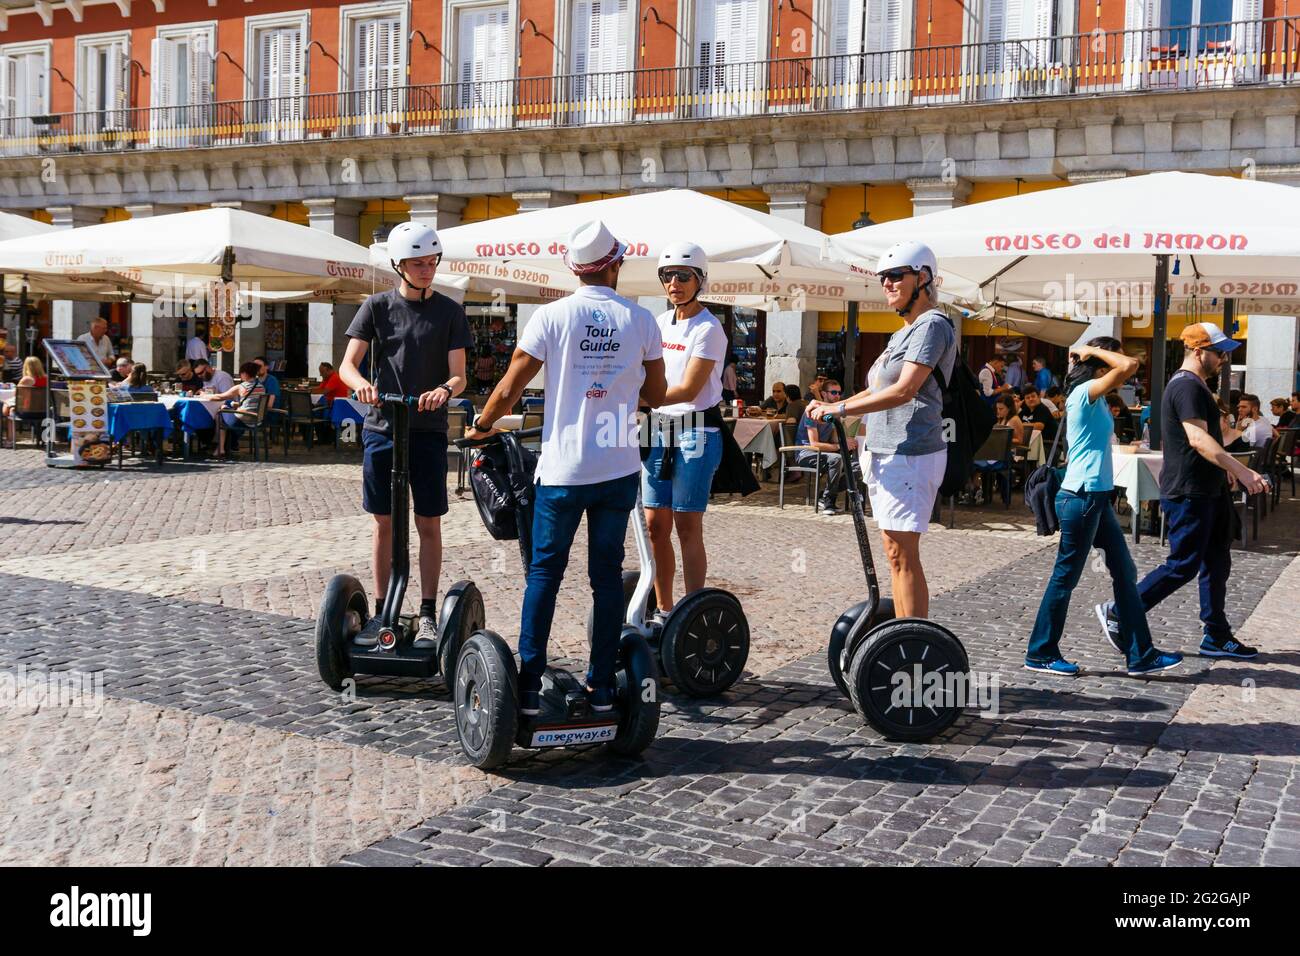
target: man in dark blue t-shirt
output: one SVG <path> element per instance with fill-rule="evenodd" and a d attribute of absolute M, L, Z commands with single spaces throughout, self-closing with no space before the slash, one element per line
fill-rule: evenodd
<path fill-rule="evenodd" d="M 393 456 L 393 427 L 377 397 L 384 392 L 418 397 L 418 405 L 409 418 L 408 477 L 420 545 L 419 562 L 422 593 L 417 637 L 412 646 L 422 649 L 437 646 L 437 593 L 442 562 L 441 516 L 447 513 L 447 402 L 466 388 L 466 349 L 474 343 L 462 306 L 431 288 L 442 251 L 436 232 L 427 225 L 411 222 L 394 227 L 387 242 L 388 253 L 402 281 L 398 289 L 368 297 L 345 332 L 350 341 L 339 369 L 339 376 L 369 408 L 363 431 L 363 508 L 374 517 L 373 560 L 376 589 L 376 620 L 383 614 L 382 604 L 391 571 L 392 525 L 391 475 Z M 353 641 L 367 648 L 377 643 L 377 629 L 368 626 Z M 374 351 L 375 383 L 363 376 L 358 366 Z"/>
<path fill-rule="evenodd" d="M 1226 587 L 1231 568 L 1232 507 L 1229 490 L 1237 484 L 1253 495 L 1265 489 L 1263 478 L 1224 451 L 1216 399 L 1206 379 L 1216 379 L 1230 352 L 1239 345 L 1212 323 L 1189 325 L 1181 334 L 1187 357 L 1165 388 L 1162 404 L 1161 431 L 1163 458 L 1160 476 L 1161 507 L 1166 517 L 1170 549 L 1166 562 L 1149 573 L 1138 586 L 1145 612 L 1199 575 L 1201 620 L 1203 624 L 1201 656 L 1251 659 L 1257 651 L 1234 640 L 1225 612 Z M 1118 632 L 1118 620 L 1111 601 L 1096 608 L 1109 638 Z"/>
<path fill-rule="evenodd" d="M 837 513 L 836 494 L 842 484 L 843 464 L 835 438 L 832 424 L 828 422 L 813 422 L 805 415 L 800 421 L 796 429 L 795 445 L 806 446 L 809 450 L 796 452 L 795 461 L 798 466 L 816 467 L 818 452 L 822 453 L 822 464 L 826 477 L 826 482 L 821 494 L 817 510 L 824 514 L 833 515 Z M 837 404 L 842 394 L 842 387 L 837 381 L 828 379 L 821 385 L 822 401 L 831 404 Z"/>

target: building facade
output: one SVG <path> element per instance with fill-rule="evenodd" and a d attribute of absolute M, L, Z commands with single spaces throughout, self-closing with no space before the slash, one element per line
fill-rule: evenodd
<path fill-rule="evenodd" d="M 384 224 L 414 217 L 443 227 L 563 203 L 666 187 L 696 188 L 831 232 L 1031 190 L 1170 168 L 1300 183 L 1297 80 L 1300 22 L 1281 0 L 659 0 L 399 0 L 309 4 L 279 0 L 0 0 L 0 207 L 65 226 L 220 204 L 236 204 L 365 242 Z M 754 389 L 774 379 L 807 381 L 845 318 L 837 313 L 771 313 L 743 321 L 756 365 Z M 308 369 L 339 358 L 351 308 L 315 302 L 290 327 Z M 174 358 L 175 324 L 136 304 L 124 319 L 136 356 L 157 367 Z M 82 332 L 97 304 L 55 302 L 50 323 L 58 336 Z M 895 315 L 865 314 L 859 328 L 879 336 L 897 326 Z M 1295 343 L 1294 316 L 1263 319 L 1270 335 Z M 1147 323 L 1119 320 L 1113 328 L 1140 339 Z M 265 342 L 249 329 L 242 347 L 260 351 Z"/>

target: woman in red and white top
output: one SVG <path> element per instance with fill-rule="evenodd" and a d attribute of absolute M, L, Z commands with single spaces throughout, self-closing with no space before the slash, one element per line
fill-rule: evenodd
<path fill-rule="evenodd" d="M 642 493 L 654 557 L 657 615 L 661 621 L 673 607 L 672 589 L 676 566 L 671 536 L 675 526 L 681 547 L 685 593 L 704 588 L 707 568 L 702 522 L 714 476 L 724 452 L 718 424 L 705 423 L 705 412 L 715 409 L 723 397 L 722 374 L 729 341 L 723 325 L 697 300 L 707 281 L 707 259 L 701 247 L 682 241 L 668 245 L 660 256 L 658 274 L 673 308 L 658 316 L 668 388 L 662 405 L 654 410 L 650 454 L 644 463 Z"/>

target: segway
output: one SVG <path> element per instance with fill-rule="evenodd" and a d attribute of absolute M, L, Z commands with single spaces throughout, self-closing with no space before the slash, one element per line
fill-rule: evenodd
<path fill-rule="evenodd" d="M 414 648 L 418 617 L 400 614 L 409 576 L 409 415 L 418 398 L 388 393 L 380 395 L 393 429 L 393 458 L 391 474 L 392 532 L 391 570 L 381 617 L 370 618 L 370 604 L 364 586 L 351 574 L 334 575 L 327 587 L 318 612 L 315 641 L 318 670 L 323 681 L 337 692 L 356 674 L 415 677 L 428 679 L 440 673 L 449 685 L 461 647 L 472 633 L 484 627 L 485 617 L 482 597 L 473 581 L 460 580 L 449 588 L 440 607 L 437 643 L 433 648 Z M 372 647 L 357 646 L 354 639 L 365 630 L 374 634 L 378 642 Z"/>
<path fill-rule="evenodd" d="M 683 694 L 698 698 L 716 697 L 729 689 L 742 675 L 750 647 L 750 632 L 746 616 L 738 599 L 726 590 L 710 587 L 692 592 L 679 601 L 661 624 L 651 624 L 649 642 L 668 682 Z M 640 608 L 643 618 L 649 620 L 656 610 L 652 570 L 650 584 L 638 597 L 637 593 L 646 565 L 643 561 L 642 571 L 625 571 L 622 576 L 625 608 L 629 614 L 634 606 Z M 588 615 L 587 625 L 589 647 L 594 624 L 593 614 Z M 644 524 L 643 508 L 638 497 L 638 515 Z"/>
<path fill-rule="evenodd" d="M 828 650 L 828 668 L 839 691 L 851 700 L 858 713 L 888 740 L 926 741 L 949 727 L 962 712 L 954 680 L 965 683 L 970 669 L 965 649 L 953 633 L 935 622 L 919 618 L 896 618 L 892 600 L 881 598 L 867 530 L 859 473 L 841 420 L 829 415 L 822 420 L 833 423 L 843 461 L 848 500 L 868 588 L 869 599 L 846 610 L 833 625 Z"/>
<path fill-rule="evenodd" d="M 539 715 L 527 716 L 519 713 L 519 673 L 514 652 L 496 632 L 478 627 L 461 648 L 452 689 L 458 735 L 464 755 L 473 766 L 486 770 L 506 763 L 514 745 L 534 749 L 605 744 L 614 753 L 630 756 L 641 752 L 654 741 L 659 724 L 658 671 L 649 644 L 643 601 L 638 611 L 627 614 L 618 650 L 614 709 L 599 714 L 590 710 L 582 678 L 563 668 L 548 665 L 542 679 Z M 493 537 L 502 536 L 498 514 L 509 507 L 516 510 L 512 523 L 518 536 L 525 574 L 531 562 L 532 476 L 521 473 L 529 459 L 521 452 L 519 441 L 540 434 L 541 428 L 518 432 L 501 432 L 482 439 L 458 439 L 459 447 L 485 446 L 504 442 L 504 461 L 512 472 L 487 493 L 483 482 L 470 482 L 482 515 Z M 648 592 L 654 571 L 648 536 L 639 505 L 634 513 L 637 547 L 642 566 L 642 587 Z M 488 493 L 498 500 L 484 501 Z"/>

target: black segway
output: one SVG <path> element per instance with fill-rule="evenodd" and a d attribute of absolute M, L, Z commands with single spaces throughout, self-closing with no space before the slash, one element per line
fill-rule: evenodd
<path fill-rule="evenodd" d="M 828 666 L 837 688 L 850 699 L 858 713 L 887 739 L 903 741 L 926 741 L 949 727 L 962 712 L 955 681 L 964 685 L 970 670 L 965 648 L 951 631 L 932 621 L 919 618 L 896 619 L 892 600 L 881 598 L 867 530 L 859 473 L 841 420 L 832 416 L 825 417 L 834 426 L 843 462 L 847 496 L 868 587 L 869 599 L 846 610 L 833 625 L 828 650 Z"/>
<path fill-rule="evenodd" d="M 441 672 L 448 684 L 461 648 L 472 633 L 485 625 L 483 597 L 472 580 L 458 581 L 449 588 L 440 607 L 438 637 L 434 648 L 413 647 L 418 618 L 400 613 L 409 577 L 409 414 L 418 399 L 397 394 L 383 394 L 379 396 L 395 429 L 391 481 L 392 521 L 392 565 L 381 618 L 372 618 L 365 588 L 353 575 L 339 574 L 330 580 L 318 612 L 315 640 L 318 669 L 323 682 L 336 691 L 356 674 L 429 678 Z M 354 640 L 365 630 L 378 639 L 373 647 L 359 646 Z"/>
<path fill-rule="evenodd" d="M 530 749 L 605 744 L 614 753 L 629 755 L 640 753 L 654 741 L 659 723 L 658 674 L 643 615 L 627 615 L 617 657 L 615 702 L 612 711 L 598 714 L 590 710 L 582 678 L 561 667 L 547 666 L 542 681 L 539 715 L 527 716 L 519 714 L 518 666 L 512 649 L 495 631 L 478 628 L 461 648 L 452 687 L 458 737 L 464 754 L 473 766 L 488 770 L 506 763 L 514 745 Z M 478 457 L 501 451 L 490 463 L 486 457 L 471 460 L 471 486 L 488 531 L 498 538 L 518 535 L 525 574 L 531 561 L 532 482 L 531 459 L 520 446 L 520 441 L 540 434 L 541 429 L 496 433 L 486 438 L 457 440 L 459 447 L 479 447 Z M 647 589 L 653 574 L 648 535 L 637 508 L 636 537 Z M 476 480 L 475 466 L 504 465 L 508 473 L 490 481 Z"/>

